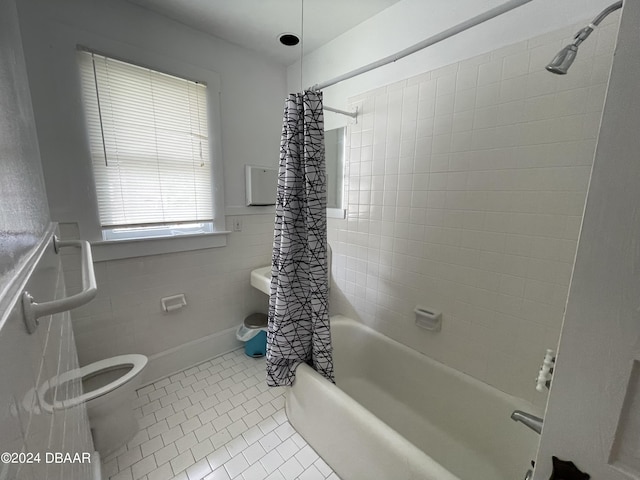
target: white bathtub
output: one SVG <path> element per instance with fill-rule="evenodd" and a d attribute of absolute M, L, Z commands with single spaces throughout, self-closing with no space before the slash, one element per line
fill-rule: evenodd
<path fill-rule="evenodd" d="M 337 386 L 330 383 L 305 364 L 298 367 L 294 385 L 288 391 L 286 401 L 287 416 L 295 428 L 343 480 L 399 479 L 442 480 L 522 480 L 536 452 L 539 435 L 510 419 L 511 411 L 518 409 L 540 414 L 531 404 L 501 392 L 467 375 L 439 363 L 351 319 L 335 315 L 331 320 L 331 325 Z"/>

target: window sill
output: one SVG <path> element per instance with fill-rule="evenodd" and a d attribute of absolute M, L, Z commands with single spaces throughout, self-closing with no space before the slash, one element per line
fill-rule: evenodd
<path fill-rule="evenodd" d="M 94 262 L 97 262 L 154 255 L 206 249 L 226 246 L 228 231 L 219 231 L 212 233 L 185 235 L 166 237 L 100 241 L 91 242 Z"/>

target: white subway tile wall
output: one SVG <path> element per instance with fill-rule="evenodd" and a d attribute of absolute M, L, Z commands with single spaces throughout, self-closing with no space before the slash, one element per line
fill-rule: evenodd
<path fill-rule="evenodd" d="M 135 407 L 142 428 L 132 441 L 103 461 L 103 479 L 108 480 L 293 480 L 340 480 L 337 476 L 293 428 L 288 421 L 284 409 L 284 387 L 268 388 L 265 381 L 265 360 L 246 357 L 242 350 L 235 350 L 139 389 Z"/>
<path fill-rule="evenodd" d="M 78 355 L 82 365 L 120 354 L 137 353 L 149 356 L 241 324 L 246 316 L 255 312 L 267 313 L 268 297 L 250 286 L 250 270 L 270 264 L 273 238 L 273 214 L 243 215 L 243 231 L 230 233 L 226 247 L 94 263 L 99 293 L 91 303 L 72 312 L 73 326 L 78 346 Z M 81 285 L 81 272 L 77 258 L 65 257 L 65 278 L 70 289 L 79 289 Z M 187 307 L 169 314 L 162 311 L 160 298 L 184 292 L 188 303 Z M 64 238 L 76 238 L 78 233 L 76 224 L 62 224 L 61 229 Z"/>
<path fill-rule="evenodd" d="M 571 274 L 619 18 L 612 15 L 580 49 L 578 58 L 567 76 L 552 75 L 543 68 L 580 26 L 531 39 L 351 98 L 351 107 L 359 106 L 360 118 L 348 131 L 347 220 L 329 220 L 329 238 L 334 251 L 332 311 L 355 316 L 388 336 L 509 393 L 543 404 L 547 396 L 536 394 L 533 383 L 546 348 L 556 348 Z M 415 327 L 413 309 L 417 305 L 443 311 L 443 330 L 436 334 Z"/>
<path fill-rule="evenodd" d="M 11 453 L 40 454 L 39 461 L 27 462 L 1 462 L 0 467 L 0 478 L 16 480 L 91 479 L 93 467 L 91 463 L 47 462 L 46 454 L 65 453 L 93 454 L 93 447 L 85 405 L 53 410 L 50 403 L 53 397 L 60 401 L 81 395 L 81 379 L 74 379 L 57 386 L 56 377 L 79 367 L 69 312 L 42 317 L 36 331 L 32 334 L 27 333 L 24 324 L 21 302 L 18 301 L 0 331 L 0 352 L 3 364 L 9 366 L 0 372 L 0 451 Z M 33 294 L 37 301 L 65 298 L 65 287 L 60 258 L 49 248 L 28 282 L 27 290 Z M 41 399 L 35 393 L 38 389 L 44 394 Z M 47 386 L 53 386 L 49 392 Z"/>

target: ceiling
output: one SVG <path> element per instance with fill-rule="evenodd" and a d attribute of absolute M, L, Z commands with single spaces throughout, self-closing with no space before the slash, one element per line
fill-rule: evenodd
<path fill-rule="evenodd" d="M 293 33 L 303 38 L 304 52 L 307 54 L 397 2 L 398 0 L 184 0 L 129 0 L 129 1 L 173 19 L 191 27 L 268 56 L 274 60 L 285 65 L 290 65 L 300 58 L 300 45 L 289 47 L 281 45 L 278 38 L 281 33 Z M 304 5 L 304 31 L 301 30 L 302 5 Z"/>

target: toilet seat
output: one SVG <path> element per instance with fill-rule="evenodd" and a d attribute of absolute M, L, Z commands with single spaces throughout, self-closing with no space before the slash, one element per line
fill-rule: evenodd
<path fill-rule="evenodd" d="M 138 354 L 128 354 L 113 357 L 95 362 L 79 369 L 79 376 L 82 378 L 100 372 L 101 370 L 110 369 L 132 365 L 132 368 L 124 375 L 111 382 L 104 386 L 86 393 L 71 400 L 77 404 L 89 401 L 104 395 L 114 390 L 127 382 L 140 373 L 146 365 L 148 361 L 146 356 Z"/>
<path fill-rule="evenodd" d="M 27 411 L 36 411 L 40 408 L 49 413 L 75 406 L 107 394 L 126 383 L 140 373 L 149 360 L 146 356 L 138 354 L 126 354 L 98 361 L 80 368 L 73 369 L 44 381 L 39 388 L 33 388 L 24 396 L 23 405 Z M 86 393 L 80 396 L 61 400 L 50 399 L 47 393 L 55 390 L 55 388 L 67 382 L 77 380 L 105 369 L 110 369 L 132 365 L 132 367 L 126 374 L 102 387 Z M 39 401 L 34 403 L 33 395 L 38 395 Z"/>

